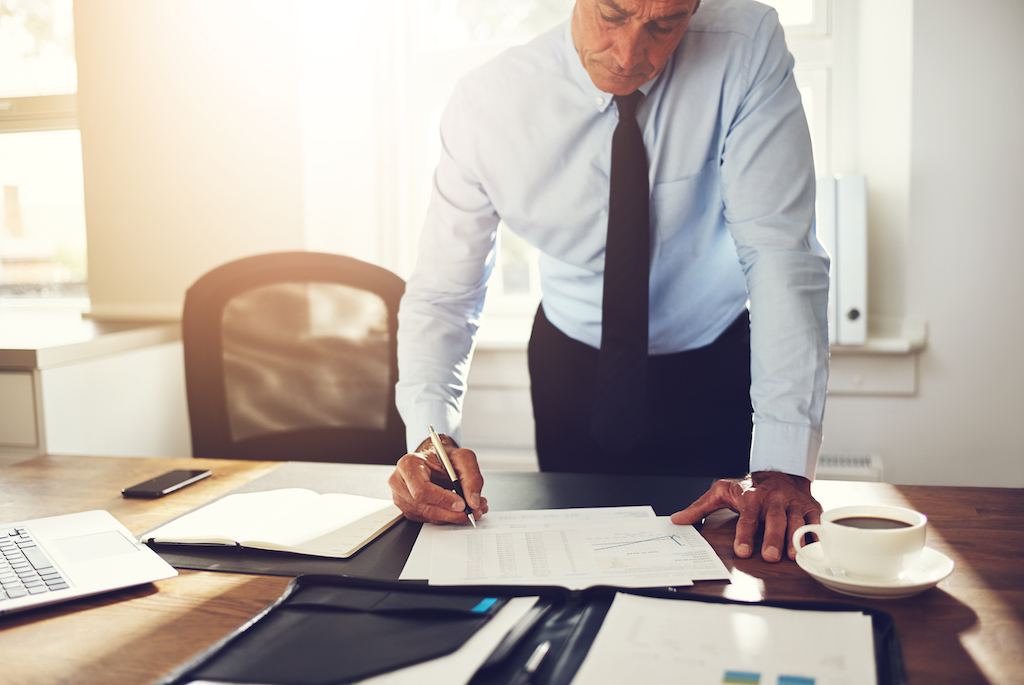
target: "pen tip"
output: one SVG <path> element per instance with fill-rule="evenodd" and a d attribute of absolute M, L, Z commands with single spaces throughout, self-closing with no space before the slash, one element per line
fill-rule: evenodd
<path fill-rule="evenodd" d="M 474 528 L 475 529 L 477 529 L 477 525 L 474 517 L 473 514 L 469 513 L 467 515 L 470 521 Z"/>

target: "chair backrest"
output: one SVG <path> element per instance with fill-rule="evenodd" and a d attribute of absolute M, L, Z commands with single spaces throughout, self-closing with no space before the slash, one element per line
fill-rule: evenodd
<path fill-rule="evenodd" d="M 248 257 L 222 265 L 201 277 L 186 293 L 182 324 L 188 406 L 194 457 L 394 464 L 405 452 L 405 429 L 395 405 L 395 384 L 397 380 L 397 310 L 405 285 L 401 278 L 383 268 L 341 255 L 307 252 L 281 252 Z"/>

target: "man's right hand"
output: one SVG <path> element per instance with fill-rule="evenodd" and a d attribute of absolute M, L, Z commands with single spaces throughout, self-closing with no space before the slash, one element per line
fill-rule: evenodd
<path fill-rule="evenodd" d="M 468 449 L 457 448 L 451 439 L 442 435 L 441 439 L 460 481 L 467 503 L 450 489 L 451 483 L 428 438 L 414 453 L 407 454 L 398 461 L 396 469 L 389 479 L 394 502 L 409 520 L 434 523 L 466 523 L 465 504 L 469 504 L 477 520 L 488 511 L 487 500 L 480 495 L 483 485 L 483 478 L 480 472 L 475 453 Z"/>

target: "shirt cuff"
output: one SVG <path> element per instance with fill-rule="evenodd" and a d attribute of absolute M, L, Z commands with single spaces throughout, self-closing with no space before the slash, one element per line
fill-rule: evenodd
<path fill-rule="evenodd" d="M 750 464 L 751 472 L 772 470 L 805 477 L 810 480 L 814 479 L 822 438 L 821 432 L 808 426 L 768 421 L 755 424 L 753 433 Z"/>
<path fill-rule="evenodd" d="M 461 417 L 459 411 L 450 404 L 442 401 L 418 403 L 412 411 L 402 412 L 402 417 L 406 427 L 407 447 L 410 454 L 429 437 L 429 426 L 433 426 L 437 433 L 447 435 L 458 445 L 462 446 L 461 431 Z"/>

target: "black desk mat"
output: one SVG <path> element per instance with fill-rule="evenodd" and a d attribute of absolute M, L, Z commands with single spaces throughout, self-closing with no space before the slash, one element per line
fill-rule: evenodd
<path fill-rule="evenodd" d="M 706 491 L 713 479 L 683 477 L 484 471 L 485 492 L 491 511 L 608 506 L 652 505 L 657 515 L 668 515 L 684 508 Z M 418 534 L 420 524 L 403 519 L 376 540 L 348 559 L 331 559 L 281 552 L 243 549 L 235 547 L 153 544 L 153 549 L 175 568 L 267 575 L 294 576 L 309 574 L 342 575 L 390 580 L 398 579 Z M 289 462 L 277 469 L 234 490 L 230 494 L 261 491 L 287 487 L 303 487 L 320 492 L 342 492 L 390 499 L 386 480 L 393 467 Z"/>

